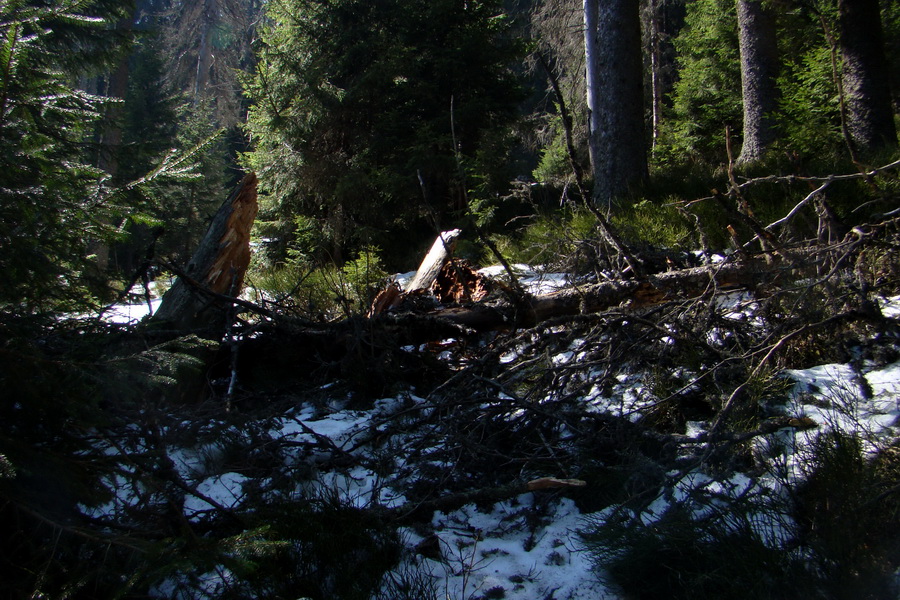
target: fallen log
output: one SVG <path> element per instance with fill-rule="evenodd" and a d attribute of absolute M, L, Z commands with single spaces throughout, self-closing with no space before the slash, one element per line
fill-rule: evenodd
<path fill-rule="evenodd" d="M 250 349 L 244 354 L 242 371 L 255 373 L 273 369 L 292 373 L 298 364 L 310 361 L 322 366 L 329 365 L 336 373 L 357 375 L 373 384 L 391 370 L 385 362 L 393 360 L 387 346 L 397 349 L 449 338 L 461 339 L 484 332 L 507 331 L 528 327 L 553 318 L 600 312 L 611 309 L 635 310 L 668 301 L 698 297 L 709 291 L 723 291 L 777 284 L 779 278 L 790 276 L 794 264 L 770 264 L 761 258 L 742 262 L 731 262 L 658 274 L 639 279 L 602 282 L 528 298 L 521 302 L 512 302 L 501 293 L 484 302 L 453 306 L 419 303 L 403 303 L 395 309 L 366 317 L 358 317 L 335 323 L 288 326 L 279 324 L 278 320 L 256 328 L 258 336 L 244 342 Z"/>
<path fill-rule="evenodd" d="M 768 263 L 762 259 L 751 259 L 649 275 L 640 279 L 629 279 L 596 283 L 558 291 L 525 299 L 525 310 L 502 301 L 445 308 L 429 313 L 429 316 L 477 331 L 484 331 L 531 326 L 551 318 L 601 312 L 617 307 L 633 310 L 673 300 L 698 297 L 712 289 L 722 291 L 739 288 L 755 288 L 763 283 L 775 283 L 780 276 L 795 269 L 795 265 Z"/>
<path fill-rule="evenodd" d="M 258 210 L 256 186 L 258 177 L 253 173 L 248 173 L 217 212 L 190 262 L 163 297 L 161 304 L 151 321 L 181 332 L 203 331 L 221 333 L 230 307 L 229 303 L 220 301 L 222 296 L 237 297 L 241 292 L 244 277 L 250 261 L 250 230 Z"/>
<path fill-rule="evenodd" d="M 697 297 L 711 289 L 721 290 L 740 287 L 754 288 L 764 282 L 775 283 L 781 272 L 795 271 L 799 266 L 795 259 L 814 250 L 792 253 L 789 259 L 775 260 L 769 253 L 761 258 L 742 253 L 735 259 L 712 265 L 648 274 L 643 276 L 584 285 L 535 297 L 524 293 L 511 296 L 487 298 L 493 287 L 506 288 L 503 284 L 492 285 L 492 281 L 451 256 L 460 229 L 440 233 L 415 275 L 404 290 L 394 283 L 377 296 L 367 316 L 371 319 L 409 313 L 407 324 L 418 317 L 427 317 L 429 322 L 440 321 L 477 332 L 528 327 L 551 318 L 601 312 L 616 307 L 636 309 L 676 299 Z M 429 295 L 432 304 L 406 301 Z M 424 327 L 418 333 L 442 328 Z"/>

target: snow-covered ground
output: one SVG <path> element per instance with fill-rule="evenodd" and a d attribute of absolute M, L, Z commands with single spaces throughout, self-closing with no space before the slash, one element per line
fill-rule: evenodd
<path fill-rule="evenodd" d="M 409 527 L 400 531 L 409 551 L 404 568 L 415 568 L 429 579 L 438 597 L 459 600 L 481 598 L 579 600 L 618 599 L 618 593 L 604 584 L 577 534 L 589 522 L 598 523 L 616 508 L 583 515 L 572 500 L 559 496 L 548 500 L 531 492 L 486 506 L 468 504 L 450 512 L 435 511 L 427 534 Z M 784 411 L 789 416 L 812 418 L 820 427 L 803 431 L 787 427 L 761 441 L 782 453 L 790 470 L 810 438 L 829 428 L 864 429 L 864 438 L 874 445 L 900 437 L 900 362 L 894 364 L 857 366 L 833 364 L 783 372 L 794 384 Z M 364 455 L 368 450 L 359 443 L 374 424 L 425 400 L 405 391 L 397 396 L 377 400 L 368 411 L 347 407 L 344 398 L 334 398 L 328 407 L 300 404 L 271 422 L 263 437 L 299 445 L 325 443 L 343 451 Z M 222 470 L 216 448 L 170 448 L 171 462 L 194 491 L 186 496 L 182 511 L 188 520 L 202 519 L 205 512 L 218 509 L 239 510 L 246 496 L 244 486 L 252 483 L 246 474 Z M 357 506 L 400 506 L 406 501 L 392 473 L 374 472 L 358 466 L 348 470 L 318 473 L 318 482 Z M 725 479 L 716 479 L 699 470 L 669 474 L 673 480 L 666 492 L 650 502 L 639 516 L 647 524 L 660 517 L 670 505 L 699 490 L 721 497 L 746 495 L 755 486 L 777 486 L 777 482 L 749 478 L 739 473 Z M 632 414 L 647 400 L 641 376 L 621 375 L 612 390 L 590 389 L 583 398 L 597 412 Z M 124 485 L 124 478 L 107 482 L 114 493 L 110 504 L 86 512 L 111 514 L 139 501 L 139 491 Z M 545 293 L 565 285 L 566 278 L 515 265 L 532 293 Z M 754 304 L 743 297 L 733 297 L 729 319 L 753 319 Z M 135 321 L 147 313 L 146 304 L 112 310 L 108 318 Z M 230 572 L 221 570 L 203 575 L 209 593 L 228 585 Z M 557 365 L 580 361 L 578 339 L 551 360 Z M 893 318 L 900 316 L 900 296 L 883 300 L 883 314 Z M 706 422 L 690 422 L 686 434 L 696 438 L 706 430 Z M 156 589 L 161 598 L 177 587 L 171 580 Z M 763 524 L 774 538 L 778 538 L 778 523 Z M 404 466 L 404 457 L 398 454 L 393 463 L 398 470 Z M 421 547 L 431 544 L 432 553 L 420 552 Z M 497 270 L 485 269 L 486 274 L 496 275 Z"/>
<path fill-rule="evenodd" d="M 129 303 L 124 303 L 116 304 L 108 308 L 103 314 L 103 319 L 110 323 L 129 324 L 133 324 L 138 322 L 148 315 L 153 314 L 157 311 L 162 300 L 162 296 L 165 290 L 172 285 L 173 280 L 160 281 L 152 281 L 149 288 L 150 296 L 149 304 L 146 299 L 136 302 L 133 300 Z M 136 297 L 133 293 L 130 298 Z"/>
<path fill-rule="evenodd" d="M 547 294 L 562 289 L 571 285 L 571 279 L 567 274 L 547 272 L 544 268 L 517 263 L 510 266 L 525 290 L 534 295 Z M 507 276 L 506 271 L 502 266 L 496 265 L 480 269 L 479 273 L 489 277 L 503 278 Z"/>
<path fill-rule="evenodd" d="M 114 306 L 104 314 L 104 319 L 112 323 L 117 323 L 126 324 L 138 322 L 148 315 L 156 312 L 161 302 L 161 298 L 152 298 L 149 305 L 146 302 L 138 304 L 120 304 Z"/>

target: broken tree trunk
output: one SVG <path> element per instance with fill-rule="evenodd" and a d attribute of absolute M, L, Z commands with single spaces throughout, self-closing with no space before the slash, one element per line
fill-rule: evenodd
<path fill-rule="evenodd" d="M 215 215 L 204 237 L 184 272 L 165 294 L 153 320 L 182 332 L 201 331 L 221 333 L 231 306 L 221 300 L 221 296 L 237 297 L 243 287 L 243 280 L 250 261 L 250 231 L 258 210 L 256 186 L 258 177 L 253 173 L 248 173 Z"/>
<path fill-rule="evenodd" d="M 437 284 L 439 277 L 445 273 L 447 266 L 451 264 L 457 240 L 461 233 L 460 228 L 439 233 L 435 241 L 412 278 L 403 290 L 396 281 L 380 292 L 374 300 L 367 316 L 371 317 L 396 308 L 412 295 L 435 294 L 434 288 Z"/>
<path fill-rule="evenodd" d="M 405 291 L 395 282 L 380 292 L 374 300 L 367 316 L 370 318 L 376 315 L 402 307 L 406 300 L 430 294 L 440 304 L 471 302 L 477 302 L 485 298 L 492 289 L 491 280 L 480 274 L 465 261 L 453 257 L 456 242 L 461 233 L 458 228 L 440 233 L 412 279 L 408 282 Z"/>
<path fill-rule="evenodd" d="M 428 290 L 437 278 L 443 266 L 451 257 L 461 230 L 456 229 L 440 233 L 426 256 L 423 260 L 416 273 L 403 291 L 408 293 L 420 290 Z"/>

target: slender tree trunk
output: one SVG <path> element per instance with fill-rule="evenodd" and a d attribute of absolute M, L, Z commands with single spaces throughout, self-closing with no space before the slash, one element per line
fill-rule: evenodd
<path fill-rule="evenodd" d="M 594 178 L 593 202 L 598 205 L 608 204 L 628 191 L 629 187 L 645 178 L 648 171 L 644 125 L 641 41 L 639 3 L 633 0 L 584 0 L 585 47 L 589 125 L 589 142 Z"/>
<path fill-rule="evenodd" d="M 760 161 L 776 138 L 773 114 L 777 108 L 777 94 L 776 79 L 778 64 L 777 45 L 774 15 L 770 9 L 764 7 L 762 0 L 737 0 L 737 19 L 738 23 L 743 107 L 743 144 L 737 163 L 742 164 Z"/>
<path fill-rule="evenodd" d="M 851 138 L 859 150 L 871 150 L 897 144 L 897 133 L 893 118 L 888 68 L 884 48 L 879 4 L 877 0 L 839 0 L 839 26 L 842 67 L 842 80 L 848 115 L 848 127 Z"/>
<path fill-rule="evenodd" d="M 598 24 L 598 0 L 584 0 L 584 41 L 586 68 L 586 100 L 588 109 L 589 151 L 592 168 L 601 153 L 599 132 L 602 128 L 597 96 L 600 90 L 600 78 L 597 54 L 598 50 L 597 34 Z"/>
<path fill-rule="evenodd" d="M 204 0 L 203 18 L 201 36 L 198 51 L 195 80 L 194 85 L 194 101 L 197 102 L 204 94 L 209 82 L 213 58 L 212 53 L 212 46 L 209 39 L 211 31 L 217 21 L 217 15 L 218 7 L 215 0 Z"/>
<path fill-rule="evenodd" d="M 649 41 L 650 71 L 651 83 L 650 81 L 652 119 L 651 120 L 651 147 L 655 149 L 661 132 L 661 128 L 663 101 L 662 68 L 661 35 L 659 23 L 660 17 L 659 13 L 658 0 L 649 0 L 649 7 L 650 13 L 648 22 L 649 28 Z"/>
<path fill-rule="evenodd" d="M 123 102 L 110 103 L 104 111 L 104 119 L 99 141 L 99 153 L 97 159 L 97 167 L 107 173 L 114 182 L 118 179 L 119 155 L 122 143 L 122 130 Z M 109 74 L 105 94 L 108 97 L 124 101 L 128 88 L 130 69 L 130 53 L 122 56 L 119 60 L 115 69 Z M 90 243 L 88 251 L 95 256 L 95 263 L 99 272 L 106 272 L 109 267 L 110 247 L 106 242 L 97 240 Z M 136 14 L 119 20 L 117 29 L 131 32 Z"/>

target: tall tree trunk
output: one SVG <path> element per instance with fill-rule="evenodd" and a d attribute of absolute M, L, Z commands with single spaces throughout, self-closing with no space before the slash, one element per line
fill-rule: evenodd
<path fill-rule="evenodd" d="M 658 0 L 649 0 L 649 8 L 650 14 L 647 22 L 649 33 L 650 80 L 651 102 L 651 148 L 655 149 L 661 132 L 662 112 L 663 105 L 662 66 L 661 35 L 659 22 L 660 18 Z"/>
<path fill-rule="evenodd" d="M 585 47 L 589 125 L 589 142 L 594 178 L 593 202 L 598 205 L 608 204 L 615 198 L 624 195 L 632 185 L 645 178 L 648 172 L 646 142 L 644 128 L 641 41 L 639 3 L 634 0 L 584 0 Z"/>
<path fill-rule="evenodd" d="M 769 8 L 764 7 L 762 0 L 737 0 L 737 16 L 739 36 L 743 109 L 743 144 L 737 162 L 743 164 L 760 160 L 776 138 L 775 125 L 772 116 L 777 107 L 777 95 L 776 78 L 778 62 L 776 32 L 774 15 Z"/>
<path fill-rule="evenodd" d="M 216 21 L 216 14 L 217 8 L 215 0 L 205 0 L 204 5 L 202 27 L 197 57 L 195 78 L 194 85 L 194 99 L 195 103 L 199 101 L 205 92 L 210 78 L 210 71 L 212 64 L 212 47 L 209 38 L 212 29 Z"/>
<path fill-rule="evenodd" d="M 897 142 L 897 133 L 893 118 L 887 61 L 884 50 L 880 11 L 878 0 L 839 0 L 839 26 L 842 67 L 842 80 L 848 115 L 847 127 L 854 144 L 861 150 L 871 150 L 887 146 L 894 146 Z"/>
<path fill-rule="evenodd" d="M 121 55 L 115 69 L 108 76 L 105 96 L 122 101 L 111 103 L 105 108 L 102 128 L 99 141 L 99 153 L 97 159 L 97 167 L 108 174 L 113 182 L 117 182 L 120 152 L 122 143 L 122 128 L 123 104 L 128 88 L 131 52 Z M 95 256 L 96 269 L 103 274 L 109 268 L 110 246 L 104 241 L 97 240 L 90 243 L 88 251 Z M 133 23 L 137 13 L 128 17 L 121 19 L 116 26 L 118 30 L 130 32 L 133 28 Z"/>

